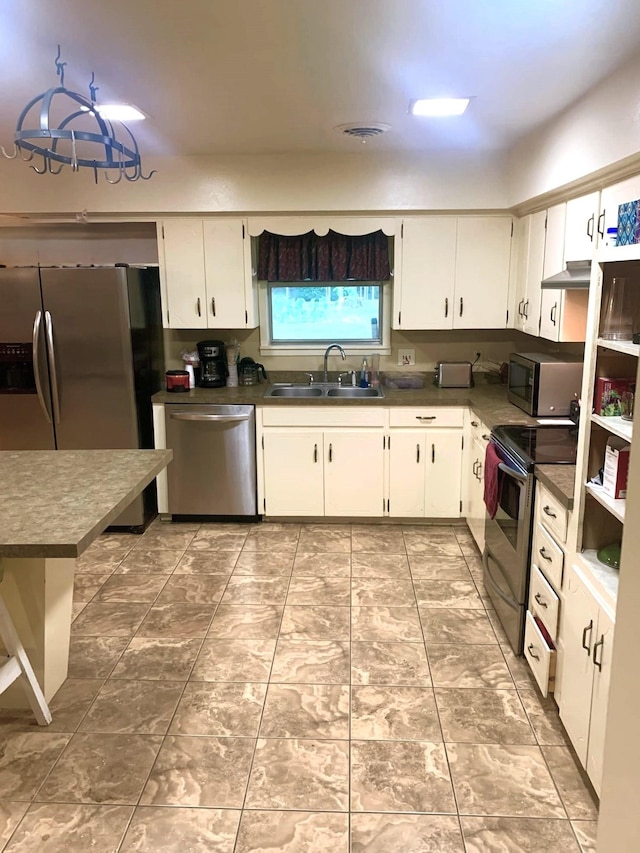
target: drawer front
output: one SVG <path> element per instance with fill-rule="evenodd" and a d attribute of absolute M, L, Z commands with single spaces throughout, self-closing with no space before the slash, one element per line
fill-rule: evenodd
<path fill-rule="evenodd" d="M 462 427 L 464 419 L 464 409 L 460 407 L 392 407 L 389 411 L 389 427 L 434 428 L 447 427 Z"/>
<path fill-rule="evenodd" d="M 538 616 L 544 624 L 551 637 L 555 642 L 557 638 L 560 602 L 559 598 L 538 567 L 532 563 L 531 570 L 529 604 L 529 610 L 534 616 Z"/>
<path fill-rule="evenodd" d="M 526 618 L 524 646 L 524 654 L 544 697 L 553 691 L 555 679 L 556 651 L 548 646 L 531 613 L 527 611 Z"/>
<path fill-rule="evenodd" d="M 536 505 L 536 511 L 537 519 L 542 522 L 545 526 L 555 537 L 560 542 L 565 543 L 566 541 L 568 518 L 568 510 L 542 485 L 538 483 L 538 489 Z"/>
<path fill-rule="evenodd" d="M 469 429 L 472 440 L 475 440 L 482 444 L 486 447 L 490 437 L 491 431 L 471 410 L 469 420 Z"/>
<path fill-rule="evenodd" d="M 280 407 L 272 406 L 261 407 L 262 426 L 314 426 L 325 427 L 343 426 L 366 427 L 384 427 L 386 419 L 386 409 L 377 407 L 373 408 L 368 408 L 364 406 L 333 406 L 329 407 L 293 406 Z"/>
<path fill-rule="evenodd" d="M 564 552 L 540 522 L 535 524 L 531 559 L 539 568 L 557 591 L 561 590 L 562 586 L 564 557 Z"/>

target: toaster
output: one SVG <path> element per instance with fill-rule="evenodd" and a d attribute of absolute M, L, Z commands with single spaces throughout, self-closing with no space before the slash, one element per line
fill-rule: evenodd
<path fill-rule="evenodd" d="M 441 388 L 467 388 L 473 386 L 472 364 L 468 361 L 452 362 L 443 362 L 436 363 L 435 384 Z"/>

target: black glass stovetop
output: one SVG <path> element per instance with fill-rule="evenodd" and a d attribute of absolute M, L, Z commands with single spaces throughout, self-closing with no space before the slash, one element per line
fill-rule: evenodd
<path fill-rule="evenodd" d="M 523 464 L 528 467 L 538 464 L 575 464 L 577 455 L 578 428 L 574 425 L 568 426 L 543 425 L 533 426 L 503 425 L 494 428 L 492 435 Z"/>

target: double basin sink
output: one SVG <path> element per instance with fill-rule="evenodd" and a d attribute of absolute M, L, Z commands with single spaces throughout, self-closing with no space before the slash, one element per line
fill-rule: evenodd
<path fill-rule="evenodd" d="M 314 385 L 289 383 L 275 383 L 269 387 L 265 393 L 264 397 L 305 398 L 319 399 L 326 398 L 382 398 L 384 395 L 381 388 L 365 388 L 350 386 L 341 386 L 334 384 L 319 383 Z"/>

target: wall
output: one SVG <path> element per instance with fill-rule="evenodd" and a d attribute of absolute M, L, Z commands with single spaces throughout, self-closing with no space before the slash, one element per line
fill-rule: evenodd
<path fill-rule="evenodd" d="M 149 181 L 125 182 L 112 186 L 102 180 L 97 186 L 89 169 L 73 175 L 67 168 L 59 175 L 38 175 L 25 163 L 0 159 L 0 213 L 35 214 L 60 213 L 72 217 L 85 210 L 90 214 L 134 215 L 174 213 L 341 211 L 502 209 L 507 206 L 507 187 L 502 157 L 495 153 L 447 153 L 388 155 L 376 152 L 372 143 L 346 155 L 292 155 L 167 158 L 143 164 L 145 169 L 158 168 L 158 173 Z"/>
<path fill-rule="evenodd" d="M 519 142 L 511 151 L 507 162 L 509 206 L 513 206 L 598 172 L 619 161 L 628 165 L 635 164 L 635 170 L 640 172 L 640 55 L 638 55 L 564 112 Z"/>

